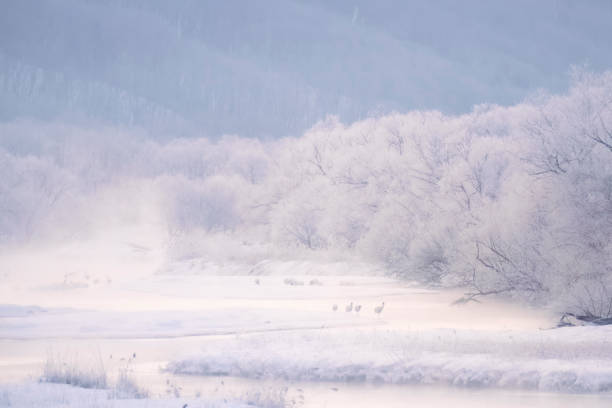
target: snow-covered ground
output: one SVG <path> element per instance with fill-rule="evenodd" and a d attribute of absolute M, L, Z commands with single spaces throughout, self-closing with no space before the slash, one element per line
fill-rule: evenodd
<path fill-rule="evenodd" d="M 115 397 L 107 390 L 79 388 L 63 384 L 33 383 L 0 385 L 0 407 L 35 408 L 162 408 L 180 407 L 201 408 L 240 408 L 253 407 L 258 402 L 257 398 L 247 394 L 240 399 L 231 400 L 225 399 L 212 399 L 199 397 L 185 398 L 175 398 L 139 399 L 129 398 L 121 399 Z"/>
<path fill-rule="evenodd" d="M 269 260 L 254 264 L 224 262 L 215 265 L 208 259 L 182 260 L 172 269 L 144 245 L 121 244 L 122 257 L 111 257 L 94 268 L 86 268 L 88 259 L 78 247 L 58 251 L 42 250 L 31 256 L 16 253 L 1 258 L 4 274 L 0 296 L 0 406 L 23 407 L 183 407 L 232 407 L 250 403 L 261 406 L 367 406 L 385 399 L 387 407 L 401 401 L 432 406 L 490 406 L 493 400 L 500 406 L 523 406 L 526 397 L 530 406 L 609 406 L 612 402 L 612 327 L 585 327 L 554 329 L 556 316 L 548 310 L 515 306 L 491 299 L 483 303 L 453 306 L 461 291 L 426 289 L 380 276 L 375 265 L 369 277 L 366 263 Z M 101 390 L 38 382 L 50 357 L 65 365 L 101 367 L 108 377 L 108 386 Z M 127 369 L 149 399 L 116 399 L 112 390 L 122 371 Z M 42 265 L 49 267 L 44 279 L 30 279 Z M 135 273 L 121 273 L 121 264 L 132 267 Z M 384 302 L 386 307 L 379 315 L 373 310 Z M 224 273 L 211 274 L 211 269 L 222 269 Z"/>
<path fill-rule="evenodd" d="M 437 329 L 405 331 L 380 327 L 372 329 L 325 330 L 224 338 L 206 342 L 206 346 L 198 353 L 170 363 L 167 368 L 176 374 L 221 375 L 252 378 L 281 378 L 292 381 L 362 382 L 405 384 L 434 384 L 470 387 L 492 387 L 569 392 L 599 392 L 612 390 L 612 353 L 610 328 L 588 327 L 542 331 L 520 330 L 487 331 L 475 330 Z"/>

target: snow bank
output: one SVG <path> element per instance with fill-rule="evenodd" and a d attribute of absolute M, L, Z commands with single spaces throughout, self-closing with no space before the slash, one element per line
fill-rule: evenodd
<path fill-rule="evenodd" d="M 6 318 L 0 318 L 0 339 L 74 338 L 165 338 L 259 332 L 351 326 L 370 323 L 371 319 L 359 319 L 354 315 L 326 312 L 294 311 L 290 314 L 283 311 L 250 310 L 236 307 L 223 310 L 122 312 L 72 310 L 53 311 L 51 308 L 48 313 Z"/>
<path fill-rule="evenodd" d="M 364 262 L 331 261 L 327 259 L 303 259 L 293 260 L 271 259 L 258 260 L 253 262 L 240 262 L 235 260 L 220 262 L 216 259 L 211 259 L 204 257 L 196 257 L 194 258 L 168 261 L 158 270 L 158 274 L 167 275 L 192 275 L 227 276 L 254 275 L 270 275 L 275 276 L 298 275 L 331 276 L 384 276 L 385 271 L 380 265 Z"/>
<path fill-rule="evenodd" d="M 577 328 L 541 331 L 503 331 L 493 332 L 444 329 L 415 332 L 384 331 L 379 329 L 341 330 L 334 332 L 287 333 L 272 336 L 258 335 L 207 343 L 200 354 L 172 362 L 166 368 L 175 374 L 222 375 L 261 379 L 280 379 L 297 381 L 361 382 L 407 384 L 435 384 L 468 387 L 500 387 L 562 392 L 600 392 L 612 390 L 612 347 L 605 338 L 612 334 L 612 328 Z"/>
<path fill-rule="evenodd" d="M 334 298 L 342 296 L 366 298 L 380 296 L 389 293 L 405 293 L 408 289 L 406 284 L 400 286 L 397 281 L 389 278 L 373 276 L 352 276 L 348 275 L 334 276 L 315 276 L 299 272 L 306 272 L 287 267 L 277 276 L 254 276 L 184 275 L 160 275 L 126 285 L 125 288 L 133 292 L 144 293 L 154 293 L 166 296 L 214 299 L 248 299 L 273 300 L 283 299 L 288 300 Z M 412 292 L 426 293 L 432 292 L 419 287 L 409 288 Z M 305 283 L 289 288 L 291 280 Z"/>
<path fill-rule="evenodd" d="M 236 408 L 257 407 L 255 405 L 240 401 L 227 401 L 202 398 L 174 398 L 144 399 L 114 399 L 109 390 L 99 390 L 79 388 L 60 384 L 29 383 L 25 384 L 0 384 L 0 407 L 38 408 L 42 407 L 49 408 L 172 408 L 186 406 L 190 408 Z"/>
<path fill-rule="evenodd" d="M 9 304 L 0 304 L 0 318 L 11 317 L 24 317 L 46 312 L 44 308 L 34 305 L 28 306 L 15 305 Z"/>

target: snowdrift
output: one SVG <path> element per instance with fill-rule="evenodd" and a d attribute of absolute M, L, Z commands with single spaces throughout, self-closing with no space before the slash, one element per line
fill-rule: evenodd
<path fill-rule="evenodd" d="M 228 339 L 207 345 L 201 353 L 172 362 L 166 369 L 177 374 L 234 376 L 258 379 L 280 379 L 292 381 L 312 381 L 450 385 L 461 387 L 492 387 L 575 393 L 612 391 L 612 350 L 605 338 L 612 333 L 611 328 L 588 328 L 584 327 L 543 331 L 495 332 L 443 329 L 418 332 L 395 332 L 378 329 L 284 334 L 271 336 L 246 336 L 236 339 Z"/>

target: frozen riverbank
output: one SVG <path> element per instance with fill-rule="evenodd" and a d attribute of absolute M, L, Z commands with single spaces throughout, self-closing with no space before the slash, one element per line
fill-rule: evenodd
<path fill-rule="evenodd" d="M 197 274 L 160 274 L 128 280 L 117 280 L 105 285 L 74 286 L 56 285 L 3 287 L 13 304 L 0 307 L 0 383 L 4 382 L 3 395 L 10 395 L 10 401 L 27 401 L 15 406 L 36 406 L 37 402 L 27 402 L 28 387 L 44 386 L 52 404 L 58 391 L 68 403 L 77 406 L 89 390 L 64 391 L 51 385 L 6 385 L 7 381 L 37 380 L 50 352 L 75 360 L 100 359 L 111 381 L 125 364 L 125 356 L 137 355 L 130 364 L 134 377 L 153 399 L 149 407 L 174 407 L 178 401 L 164 399 L 180 387 L 179 397 L 190 399 L 189 406 L 216 406 L 214 401 L 243 401 L 239 397 L 252 390 L 289 388 L 289 397 L 306 407 L 331 406 L 362 406 L 372 394 L 392 405 L 398 397 L 429 406 L 460 406 L 488 406 L 502 394 L 514 395 L 508 401 L 538 400 L 538 406 L 586 406 L 605 406 L 610 403 L 612 384 L 612 348 L 608 340 L 612 334 L 610 327 L 589 327 L 550 329 L 556 321 L 550 312 L 510 305 L 492 299 L 483 304 L 451 305 L 461 292 L 428 290 L 381 277 L 283 274 L 209 276 Z M 141 407 L 142 401 L 106 400 L 104 407 Z M 103 391 L 93 391 L 92 400 L 104 400 Z M 384 301 L 386 306 L 379 316 L 373 310 Z M 572 393 L 570 400 L 560 397 Z M 353 302 L 353 310 L 344 311 Z"/>
<path fill-rule="evenodd" d="M 484 387 L 569 392 L 603 392 L 612 390 L 612 348 L 609 341 L 612 331 L 610 327 L 583 327 L 552 330 L 511 330 L 493 331 L 444 329 L 415 331 L 391 330 L 383 328 L 324 331 L 311 331 L 307 333 L 286 333 L 271 335 L 256 335 L 207 341 L 198 354 L 171 362 L 167 368 L 177 374 L 224 375 L 251 378 L 280 378 L 292 381 L 315 381 L 408 384 L 431 384 L 470 387 Z"/>

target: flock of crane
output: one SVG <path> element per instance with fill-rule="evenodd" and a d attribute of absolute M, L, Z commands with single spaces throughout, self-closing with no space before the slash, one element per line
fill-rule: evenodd
<path fill-rule="evenodd" d="M 345 306 L 345 312 L 352 312 L 353 310 L 357 313 L 361 312 L 362 306 L 361 304 L 354 304 L 352 301 L 351 303 Z M 374 313 L 378 314 L 379 315 L 383 312 L 385 304 L 385 302 L 382 302 L 382 303 L 374 308 Z M 331 307 L 334 312 L 338 310 L 338 306 L 339 305 L 335 304 Z"/>
<path fill-rule="evenodd" d="M 353 310 L 358 314 L 362 309 L 362 304 L 355 304 L 351 301 L 348 305 L 345 306 L 345 311 L 348 313 L 353 312 Z M 292 278 L 288 278 L 284 280 L 285 285 L 298 286 L 303 286 L 304 282 Z M 383 312 L 385 305 L 384 301 L 379 305 L 377 305 L 374 309 L 375 314 L 379 315 Z M 310 285 L 321 285 L 321 282 L 315 279 L 310 281 Z M 338 304 L 333 304 L 332 309 L 335 313 L 339 308 Z M 260 285 L 261 283 L 260 279 L 256 278 L 254 281 L 255 285 Z"/>

